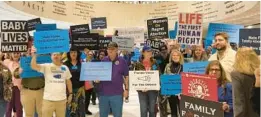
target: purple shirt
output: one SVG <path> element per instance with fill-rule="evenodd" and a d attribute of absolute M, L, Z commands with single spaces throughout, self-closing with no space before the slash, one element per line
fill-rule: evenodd
<path fill-rule="evenodd" d="M 98 87 L 99 95 L 111 96 L 114 95 L 121 95 L 123 94 L 123 90 L 124 76 L 128 76 L 129 72 L 129 69 L 127 64 L 125 60 L 121 57 L 116 57 L 116 60 L 114 61 L 112 61 L 108 58 L 110 57 L 106 57 L 101 61 L 106 62 L 112 62 L 112 80 L 110 81 L 102 81 L 100 82 Z"/>

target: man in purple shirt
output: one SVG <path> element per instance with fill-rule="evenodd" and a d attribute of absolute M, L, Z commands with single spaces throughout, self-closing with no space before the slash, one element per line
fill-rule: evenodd
<path fill-rule="evenodd" d="M 112 77 L 111 81 L 97 81 L 95 82 L 99 83 L 98 89 L 99 99 L 99 109 L 100 117 L 108 117 L 109 113 L 110 113 L 110 109 L 112 109 L 112 113 L 114 117 L 122 117 L 123 100 L 123 96 L 126 97 L 128 96 L 128 87 L 129 89 L 128 82 L 128 75 L 129 71 L 128 66 L 126 62 L 123 58 L 118 56 L 117 51 L 118 53 L 118 47 L 117 43 L 111 41 L 108 45 L 108 56 L 106 57 L 101 61 L 106 62 L 112 62 Z M 123 84 L 125 85 L 125 89 L 123 89 Z"/>

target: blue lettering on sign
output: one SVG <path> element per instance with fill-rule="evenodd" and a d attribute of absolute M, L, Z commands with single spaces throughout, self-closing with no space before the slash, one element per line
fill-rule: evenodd
<path fill-rule="evenodd" d="M 61 74 L 57 74 L 53 76 L 53 77 L 57 79 L 61 79 Z"/>

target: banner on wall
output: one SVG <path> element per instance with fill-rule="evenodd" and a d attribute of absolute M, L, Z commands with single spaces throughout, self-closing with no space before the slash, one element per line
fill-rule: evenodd
<path fill-rule="evenodd" d="M 94 34 L 94 33 L 92 34 L 76 34 L 72 35 L 72 48 L 75 48 L 79 50 L 85 50 L 83 49 L 87 48 L 91 50 L 99 50 L 99 34 Z"/>
<path fill-rule="evenodd" d="M 28 27 L 28 31 L 31 31 L 36 29 L 36 25 L 38 24 L 42 24 L 41 21 L 41 19 L 39 18 L 35 18 L 37 19 L 32 19 L 27 21 Z"/>
<path fill-rule="evenodd" d="M 1 23 L 1 51 L 4 52 L 27 52 L 28 48 L 29 34 L 27 31 L 27 21 L 17 20 L 2 20 Z"/>
<path fill-rule="evenodd" d="M 81 68 L 80 81 L 93 81 L 97 80 L 102 81 L 111 81 L 112 73 L 112 62 L 83 62 Z"/>
<path fill-rule="evenodd" d="M 242 46 L 248 47 L 252 47 L 259 56 L 260 54 L 260 48 L 261 50 L 260 43 L 260 28 L 257 28 L 253 29 L 240 29 L 239 34 L 239 47 L 244 47 Z"/>
<path fill-rule="evenodd" d="M 83 25 L 78 25 L 70 26 L 71 34 L 71 35 L 78 34 L 90 34 L 89 24 L 81 24 Z"/>
<path fill-rule="evenodd" d="M 112 42 L 116 42 L 118 45 L 119 50 L 126 50 L 130 52 L 131 52 L 134 50 L 132 49 L 134 45 L 134 39 L 131 37 L 116 36 L 113 36 L 112 38 Z"/>
<path fill-rule="evenodd" d="M 100 36 L 99 39 L 99 48 L 102 49 L 107 49 L 108 45 L 112 40 L 112 37 L 106 37 Z"/>
<path fill-rule="evenodd" d="M 192 73 L 201 74 L 205 74 L 205 71 L 207 66 L 209 62 L 207 61 L 203 61 L 205 62 L 196 62 L 188 63 L 184 63 L 183 68 L 183 72 Z"/>
<path fill-rule="evenodd" d="M 97 18 L 91 18 L 91 23 L 92 29 L 106 29 L 107 28 L 107 24 L 106 17 L 101 17 Z"/>
<path fill-rule="evenodd" d="M 44 31 L 57 30 L 57 25 L 55 24 L 36 24 L 36 31 Z"/>
<path fill-rule="evenodd" d="M 138 45 L 136 46 L 140 46 L 140 43 L 144 43 L 144 38 L 145 40 L 144 34 L 144 30 L 143 28 L 133 27 L 131 28 L 117 28 L 113 29 L 116 31 L 117 29 L 118 33 L 118 36 L 120 36 L 133 37 L 134 39 L 134 43 Z"/>
<path fill-rule="evenodd" d="M 160 71 L 129 71 L 130 88 L 136 90 L 158 90 L 160 89 L 159 72 Z"/>
<path fill-rule="evenodd" d="M 180 13 L 179 16 L 179 20 L 177 36 L 177 40 L 179 44 L 192 45 L 201 45 L 202 35 L 203 29 L 202 25 L 202 21 L 203 17 L 202 14 L 192 13 Z"/>
<path fill-rule="evenodd" d="M 192 97 L 184 95 L 181 95 L 180 105 L 181 117 L 224 117 L 224 111 L 222 109 L 222 103 L 213 101 L 210 101 L 202 99 Z"/>
<path fill-rule="evenodd" d="M 166 17 L 162 18 L 154 19 L 147 20 L 147 25 L 148 35 L 148 39 L 160 39 L 169 38 L 168 29 L 168 18 Z"/>
<path fill-rule="evenodd" d="M 164 95 L 173 95 L 180 94 L 181 92 L 181 76 L 179 75 L 162 75 L 160 76 L 161 84 L 161 94 Z"/>
<path fill-rule="evenodd" d="M 182 94 L 189 96 L 190 96 L 202 99 L 213 101 L 218 101 L 218 95 L 217 97 L 218 92 L 217 85 L 217 79 L 213 76 L 207 75 L 203 75 L 188 73 L 183 72 L 181 75 L 182 77 Z"/>
<path fill-rule="evenodd" d="M 69 35 L 68 30 L 53 30 L 51 31 L 46 31 L 34 32 L 34 46 L 35 46 L 37 50 L 37 54 L 47 54 L 57 52 L 68 52 L 69 50 Z"/>
<path fill-rule="evenodd" d="M 28 78 L 39 77 L 43 76 L 43 74 L 34 70 L 31 67 L 31 63 L 30 65 L 32 57 L 21 57 L 21 60 L 20 61 L 21 67 L 23 70 L 21 74 L 21 77 L 24 78 Z M 37 56 L 37 63 L 40 64 L 47 63 L 51 63 L 52 61 L 50 56 Z"/>
<path fill-rule="evenodd" d="M 207 48 L 215 41 L 214 39 L 214 35 L 219 32 L 226 32 L 229 36 L 229 42 L 233 42 L 237 44 L 239 43 L 239 29 L 241 29 L 245 27 L 242 25 L 227 24 L 215 23 L 210 23 L 208 29 L 208 30 L 205 41 L 205 48 Z"/>

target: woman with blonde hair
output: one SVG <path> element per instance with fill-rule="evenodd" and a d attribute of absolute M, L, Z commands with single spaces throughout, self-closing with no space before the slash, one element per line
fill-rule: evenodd
<path fill-rule="evenodd" d="M 210 61 L 210 62 L 206 68 L 206 74 L 211 75 L 212 75 L 216 76 L 218 85 L 218 101 L 222 103 L 224 103 L 223 104 L 222 108 L 225 113 L 224 112 L 224 117 L 233 117 L 233 109 L 232 92 L 232 85 L 228 80 L 226 77 L 226 73 L 225 73 L 224 69 L 221 64 L 218 60 L 213 60 L 215 61 Z"/>
<path fill-rule="evenodd" d="M 234 112 L 234 117 L 259 117 L 257 113 L 259 113 L 260 103 L 260 99 L 256 99 L 259 97 L 260 93 L 260 89 L 254 87 L 255 83 L 255 77 L 254 73 L 257 68 L 259 67 L 260 63 L 259 59 L 255 51 L 250 48 L 239 48 L 236 54 L 236 57 L 234 66 L 234 70 L 231 74 L 232 78 L 233 94 L 233 98 L 234 104 L 233 102 Z"/>
<path fill-rule="evenodd" d="M 193 62 L 200 61 L 207 61 L 208 59 L 208 58 L 205 51 L 204 50 L 202 46 L 203 45 L 199 45 L 195 46 L 195 49 L 193 53 L 192 54 Z"/>

